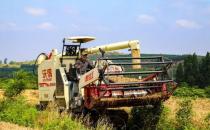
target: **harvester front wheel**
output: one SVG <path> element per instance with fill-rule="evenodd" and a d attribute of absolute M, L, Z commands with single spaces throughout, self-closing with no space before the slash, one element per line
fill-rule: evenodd
<path fill-rule="evenodd" d="M 42 111 L 46 109 L 48 104 L 48 102 L 46 102 L 40 101 L 40 103 L 36 105 L 36 109 L 40 111 Z"/>

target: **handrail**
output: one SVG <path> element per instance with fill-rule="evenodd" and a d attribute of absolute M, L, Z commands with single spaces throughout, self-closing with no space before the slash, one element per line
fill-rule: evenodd
<path fill-rule="evenodd" d="M 141 86 L 139 87 L 134 87 L 120 88 L 103 88 L 99 90 L 103 91 L 107 91 L 111 90 L 112 91 L 125 90 L 133 90 L 144 89 L 155 88 L 159 88 L 163 86 Z"/>
<path fill-rule="evenodd" d="M 125 75 L 138 74 L 147 74 L 158 73 L 162 73 L 165 71 L 143 71 L 139 72 L 121 72 L 115 73 L 117 72 L 113 73 L 104 73 L 105 77 L 107 74 L 107 76 L 114 75 Z"/>
<path fill-rule="evenodd" d="M 152 56 L 150 57 L 133 57 L 135 58 L 129 57 L 124 57 L 110 58 L 107 57 L 103 58 L 99 58 L 99 60 L 123 60 L 136 59 L 160 59 L 164 57 L 160 56 Z"/>
<path fill-rule="evenodd" d="M 133 82 L 119 83 L 110 83 L 107 85 L 126 85 L 139 84 L 153 84 L 158 83 L 156 84 L 163 83 L 173 82 L 173 80 L 163 80 L 161 81 L 145 81 L 137 82 Z"/>
<path fill-rule="evenodd" d="M 171 64 L 174 62 L 170 61 L 165 61 L 167 62 L 148 62 L 134 63 L 107 63 L 110 65 L 149 65 L 162 64 Z"/>

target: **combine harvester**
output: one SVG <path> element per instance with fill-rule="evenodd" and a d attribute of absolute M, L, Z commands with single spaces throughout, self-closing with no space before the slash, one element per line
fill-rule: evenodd
<path fill-rule="evenodd" d="M 73 112 L 81 112 L 85 110 L 96 110 L 100 112 L 111 108 L 156 105 L 163 101 L 167 100 L 172 94 L 176 87 L 176 83 L 169 77 L 168 71 L 172 64 L 172 61 L 161 56 L 145 57 L 140 57 L 140 49 L 138 40 L 134 40 L 109 44 L 90 48 L 81 48 L 81 45 L 95 39 L 94 37 L 71 37 L 63 39 L 63 46 L 62 53 L 58 54 L 56 49 L 53 49 L 49 55 L 42 53 L 37 57 L 38 73 L 39 99 L 41 106 L 45 106 L 50 102 L 56 103 L 60 109 L 64 109 Z M 84 54 L 98 54 L 98 56 L 94 62 L 94 67 L 83 74 L 78 74 L 78 71 L 75 67 L 75 62 Z M 113 56 L 107 57 L 105 52 L 119 50 L 122 49 L 130 49 L 131 53 L 130 57 L 119 57 Z"/>

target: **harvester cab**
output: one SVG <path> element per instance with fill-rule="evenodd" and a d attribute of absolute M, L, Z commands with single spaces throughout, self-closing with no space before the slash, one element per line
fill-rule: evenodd
<path fill-rule="evenodd" d="M 62 50 L 61 63 L 63 63 L 63 65 L 65 65 L 69 63 L 69 64 L 75 60 L 68 60 L 71 59 L 77 59 L 81 56 L 82 50 L 83 50 L 85 49 L 81 49 L 81 44 L 89 42 L 95 39 L 94 37 L 84 36 L 82 37 L 76 37 L 64 38 L 63 41 L 63 46 Z M 68 41 L 68 45 L 67 43 Z"/>
<path fill-rule="evenodd" d="M 49 56 L 45 54 L 38 57 L 38 74 L 39 96 L 40 104 L 44 105 L 50 102 L 54 102 L 61 108 L 68 110 L 82 110 L 83 108 L 88 109 L 102 109 L 129 106 L 135 106 L 155 104 L 158 102 L 168 99 L 175 89 L 177 84 L 172 79 L 168 72 L 173 62 L 170 60 L 161 56 L 140 57 L 140 48 L 138 40 L 127 41 L 92 47 L 93 48 L 81 48 L 81 44 L 94 40 L 94 37 L 71 37 L 63 39 L 63 47 L 61 55 L 54 49 Z M 83 74 L 78 75 L 75 65 L 76 61 L 84 54 L 96 54 L 99 53 L 103 55 L 93 60 L 97 63 L 92 69 Z M 121 57 L 117 55 L 104 56 L 104 53 L 110 51 L 118 50 L 122 49 L 130 49 L 132 53 Z"/>

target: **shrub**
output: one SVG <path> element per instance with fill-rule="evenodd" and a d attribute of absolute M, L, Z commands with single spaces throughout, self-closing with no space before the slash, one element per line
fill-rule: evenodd
<path fill-rule="evenodd" d="M 21 93 L 21 91 L 27 88 L 33 88 L 33 89 L 37 88 L 36 82 L 35 78 L 36 79 L 32 74 L 21 70 L 22 71 L 20 71 L 13 73 L 13 78 L 6 81 L 10 81 L 6 87 L 4 87 L 5 89 L 5 96 L 10 97 L 14 97 Z"/>
<path fill-rule="evenodd" d="M 37 89 L 37 77 L 31 73 L 21 70 L 19 71 L 14 73 L 13 75 L 13 79 L 20 80 L 25 83 L 25 88 L 28 89 Z"/>
<path fill-rule="evenodd" d="M 210 114 L 209 112 L 205 119 L 206 125 L 206 129 L 210 130 Z"/>
<path fill-rule="evenodd" d="M 205 88 L 205 90 L 206 96 L 210 98 L 210 86 L 209 86 Z"/>
<path fill-rule="evenodd" d="M 58 114 L 60 113 L 56 112 L 56 108 L 53 104 L 49 104 L 46 110 L 47 111 L 44 111 L 39 114 L 36 122 L 36 126 L 40 129 L 47 130 L 86 130 L 87 128 L 82 125 L 81 120 L 75 119 L 77 120 L 73 120 L 69 114 L 68 113 L 64 113 Z"/>
<path fill-rule="evenodd" d="M 46 130 L 87 130 L 87 128 L 85 128 L 82 124 L 72 120 L 70 117 L 66 116 L 62 117 L 58 117 L 45 124 L 44 123 L 43 129 Z"/>
<path fill-rule="evenodd" d="M 98 119 L 100 120 L 97 121 L 96 127 L 96 130 L 113 130 L 113 125 L 111 124 L 110 123 L 106 117 L 102 117 Z"/>
<path fill-rule="evenodd" d="M 205 121 L 207 124 L 209 130 L 210 128 L 210 113 L 208 113 L 209 114 L 205 117 Z"/>
<path fill-rule="evenodd" d="M 0 81 L 0 89 L 6 89 L 15 81 L 19 81 L 24 83 L 25 85 L 25 87 L 23 88 L 28 89 L 36 89 L 38 88 L 37 83 L 37 76 L 36 76 L 31 73 L 21 70 L 18 71 L 14 72 L 13 72 L 11 77 L 9 78 L 1 78 Z"/>
<path fill-rule="evenodd" d="M 13 83 L 15 81 L 13 79 L 9 79 L 4 78 L 0 79 L 0 89 L 5 89 L 9 87 L 9 85 Z"/>
<path fill-rule="evenodd" d="M 205 119 L 206 121 L 210 121 L 210 112 L 206 117 Z"/>
<path fill-rule="evenodd" d="M 188 83 L 184 82 L 181 82 L 179 86 L 180 87 L 190 87 Z"/>
<path fill-rule="evenodd" d="M 135 126 L 135 129 L 156 129 L 157 127 L 157 123 L 158 125 L 159 120 L 163 107 L 163 105 L 162 104 L 158 104 L 153 107 L 134 107 L 131 111 L 131 118 L 129 124 L 130 127 L 134 129 L 133 127 Z"/>
<path fill-rule="evenodd" d="M 19 80 L 14 80 L 14 82 L 9 85 L 6 89 L 4 94 L 5 96 L 10 98 L 13 97 L 14 97 L 21 93 L 21 92 L 25 87 L 25 83 L 21 80 L 17 81 Z"/>
<path fill-rule="evenodd" d="M 207 97 L 207 95 L 204 89 L 202 89 L 191 87 L 178 87 L 175 92 L 174 95 L 174 96 L 181 97 L 196 97 L 194 98 L 201 97 Z"/>
<path fill-rule="evenodd" d="M 90 129 L 99 130 L 111 130 L 112 127 L 111 126 L 105 118 L 102 118 L 98 120 L 96 125 L 95 128 L 91 128 L 91 126 L 93 126 L 89 116 L 81 117 L 74 117 L 68 113 L 63 112 L 63 113 L 60 114 L 56 112 L 55 108 L 56 107 L 51 104 L 47 107 L 46 111 L 41 112 L 38 117 L 36 122 L 36 126 L 40 129 L 47 130 L 86 130 Z"/>
<path fill-rule="evenodd" d="M 0 102 L 0 120 L 3 121 L 15 123 L 21 125 L 33 127 L 36 119 L 37 117 L 38 112 L 35 108 L 35 107 L 28 105 L 25 100 L 21 97 L 17 97 L 16 99 L 12 99 L 8 98 L 9 99 L 4 99 L 4 100 Z"/>
<path fill-rule="evenodd" d="M 176 118 L 177 124 L 178 129 L 182 130 L 190 128 L 189 129 L 193 128 L 192 127 L 192 120 L 191 122 L 192 114 L 192 105 L 191 100 L 187 99 L 183 100 L 180 104 L 180 107 L 176 114 Z"/>
<path fill-rule="evenodd" d="M 157 127 L 158 130 L 175 130 L 175 125 L 174 120 L 168 118 L 168 117 L 170 110 L 169 108 L 165 107 L 164 107 L 160 116 L 160 117 Z"/>

